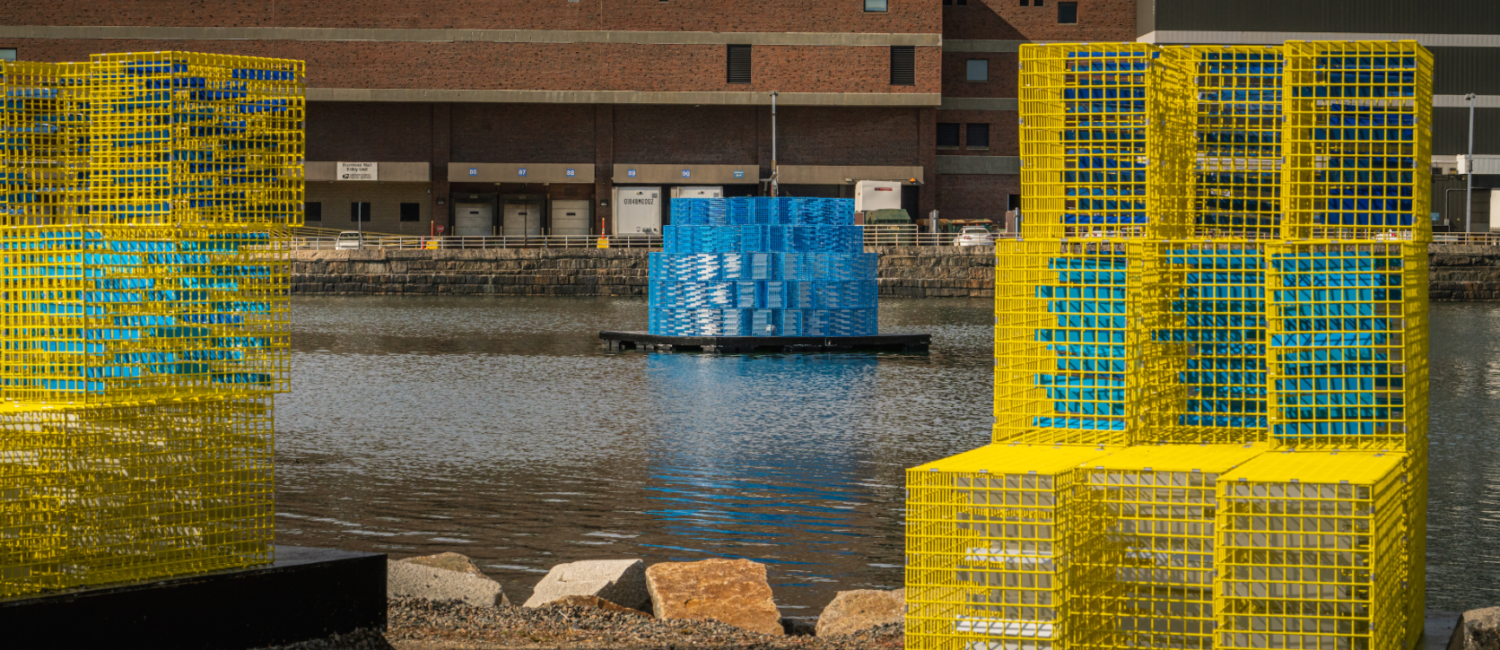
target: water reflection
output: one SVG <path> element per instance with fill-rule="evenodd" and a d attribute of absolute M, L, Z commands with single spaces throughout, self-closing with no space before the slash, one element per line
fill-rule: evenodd
<path fill-rule="evenodd" d="M 609 351 L 597 344 L 597 330 L 643 328 L 647 311 L 638 299 L 390 298 L 295 298 L 292 393 L 278 400 L 278 536 L 281 543 L 334 546 L 407 555 L 451 550 L 471 555 L 504 583 L 512 599 L 524 599 L 541 574 L 559 561 L 640 556 L 649 562 L 743 556 L 767 563 L 779 603 L 790 611 L 817 612 L 839 589 L 896 587 L 902 582 L 903 469 L 986 443 L 990 423 L 993 309 L 986 300 L 888 301 L 881 306 L 883 331 L 932 331 L 933 351 L 919 355 L 701 355 Z M 1500 305 L 1434 305 L 1431 352 L 1432 411 L 1429 606 L 1459 609 L 1500 603 L 1500 460 L 1500 433 L 1493 424 L 1500 415 Z"/>

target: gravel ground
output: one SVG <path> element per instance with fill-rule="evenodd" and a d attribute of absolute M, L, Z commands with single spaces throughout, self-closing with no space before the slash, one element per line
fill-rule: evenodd
<path fill-rule="evenodd" d="M 368 630 L 269 650 L 571 650 L 575 649 L 662 650 L 896 650 L 903 647 L 903 626 L 894 624 L 853 635 L 823 639 L 810 636 L 767 636 L 712 621 L 667 621 L 587 607 L 552 607 L 529 609 L 519 607 L 483 608 L 459 603 L 404 599 L 390 602 L 388 629 L 384 635 Z"/>

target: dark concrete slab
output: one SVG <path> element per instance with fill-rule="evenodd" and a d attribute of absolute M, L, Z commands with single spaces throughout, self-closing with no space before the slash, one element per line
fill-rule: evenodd
<path fill-rule="evenodd" d="M 785 336 L 660 336 L 638 331 L 618 332 L 605 330 L 599 337 L 612 347 L 650 349 L 664 351 L 683 349 L 695 349 L 707 352 L 773 352 L 871 350 L 918 351 L 930 347 L 930 334 L 886 334 L 866 336 L 791 337 Z"/>
<path fill-rule="evenodd" d="M 1458 612 L 1429 611 L 1426 612 L 1424 634 L 1419 646 L 1421 650 L 1447 650 L 1457 623 L 1461 616 Z"/>
<path fill-rule="evenodd" d="M 38 596 L 0 601 L 0 624 L 6 648 L 125 648 L 233 650 L 297 642 L 365 628 L 384 628 L 386 623 L 386 555 L 278 545 L 272 565 L 161 580 L 54 592 Z"/>

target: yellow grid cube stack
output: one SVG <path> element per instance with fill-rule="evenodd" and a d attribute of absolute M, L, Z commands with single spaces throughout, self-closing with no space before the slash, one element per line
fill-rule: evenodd
<path fill-rule="evenodd" d="M 996 247 L 995 423 L 990 446 L 909 471 L 908 648 L 1329 648 L 1405 650 L 1421 638 L 1424 605 L 1427 400 L 1426 259 L 1432 55 L 1413 42 L 1294 42 L 1278 47 L 1159 47 L 1141 44 L 1022 45 L 1019 82 L 1026 238 Z M 1036 464 L 1036 449 L 1081 462 L 1075 467 L 1047 466 L 1050 554 L 1045 593 L 1016 591 L 1020 603 L 1046 602 L 1047 627 L 976 608 L 1013 597 L 986 587 L 1043 584 L 1017 565 L 984 565 L 976 548 L 1007 548 L 1003 534 L 969 524 L 978 516 L 1021 517 L 984 508 L 1010 496 L 1001 477 Z"/>
<path fill-rule="evenodd" d="M 5 318 L 0 363 L 0 490 L 16 497 L 0 515 L 0 596 L 247 566 L 272 560 L 272 397 L 287 387 L 288 228 L 299 224 L 303 198 L 304 68 L 298 61 L 173 52 L 97 55 L 87 64 L 3 64 L 6 201 L 0 214 L 0 280 Z"/>

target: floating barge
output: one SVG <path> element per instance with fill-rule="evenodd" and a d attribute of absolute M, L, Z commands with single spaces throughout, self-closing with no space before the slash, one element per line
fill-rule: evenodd
<path fill-rule="evenodd" d="M 888 334 L 861 336 L 677 336 L 653 335 L 643 331 L 614 332 L 606 330 L 599 335 L 608 347 L 616 349 L 639 349 L 659 351 L 674 351 L 691 348 L 706 352 L 733 353 L 760 352 L 882 351 L 926 351 L 930 344 L 931 334 Z"/>

